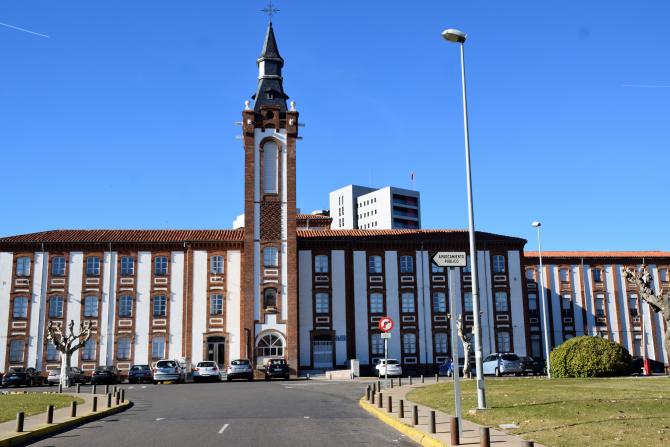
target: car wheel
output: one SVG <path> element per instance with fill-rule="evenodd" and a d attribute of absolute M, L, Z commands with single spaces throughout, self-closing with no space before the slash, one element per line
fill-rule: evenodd
<path fill-rule="evenodd" d="M 264 381 L 269 381 L 270 379 L 270 377 L 266 375 L 264 379 L 266 380 Z"/>
<path fill-rule="evenodd" d="M 48 386 L 51 387 L 54 385 L 53 382 L 48 382 Z"/>
<path fill-rule="evenodd" d="M 290 380 L 290 375 L 286 375 L 284 378 L 284 380 Z"/>
<path fill-rule="evenodd" d="M 253 375 L 252 375 L 248 377 L 248 381 L 253 381 L 254 379 Z"/>
<path fill-rule="evenodd" d="M 500 377 L 501 375 L 499 368 L 496 368 L 495 371 L 495 375 L 496 377 Z"/>

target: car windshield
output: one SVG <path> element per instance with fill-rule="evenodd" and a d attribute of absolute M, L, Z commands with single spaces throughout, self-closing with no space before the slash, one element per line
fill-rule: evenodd
<path fill-rule="evenodd" d="M 113 367 L 109 366 L 99 366 L 95 368 L 96 373 L 97 372 L 113 372 Z"/>
<path fill-rule="evenodd" d="M 26 372 L 24 368 L 22 367 L 11 367 L 10 369 L 9 367 L 8 373 L 22 373 Z"/>
<path fill-rule="evenodd" d="M 149 370 L 149 366 L 147 365 L 136 365 L 131 368 L 131 371 L 142 371 Z"/>
<path fill-rule="evenodd" d="M 501 356 L 502 360 L 511 361 L 515 361 L 519 360 L 519 357 L 517 355 L 513 354 L 505 354 Z"/>
<path fill-rule="evenodd" d="M 214 362 L 206 361 L 208 362 L 199 362 L 197 365 L 197 367 L 214 367 L 216 366 Z"/>
<path fill-rule="evenodd" d="M 398 365 L 399 363 L 399 361 L 394 359 L 389 359 L 387 363 L 390 365 Z"/>
<path fill-rule="evenodd" d="M 56 368 L 52 369 L 49 373 L 51 375 L 59 375 L 61 370 L 59 369 L 61 368 Z"/>
<path fill-rule="evenodd" d="M 243 365 L 248 365 L 250 364 L 249 360 L 246 360 L 242 359 L 240 360 L 233 360 L 231 363 L 231 365 L 236 365 L 234 366 Z"/>
<path fill-rule="evenodd" d="M 175 368 L 176 366 L 176 362 L 172 361 L 159 361 L 156 366 L 159 368 Z"/>

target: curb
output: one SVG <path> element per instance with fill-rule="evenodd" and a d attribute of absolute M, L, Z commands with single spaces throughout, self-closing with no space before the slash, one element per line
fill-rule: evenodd
<path fill-rule="evenodd" d="M 359 401 L 359 406 L 381 421 L 405 435 L 420 445 L 426 447 L 450 447 L 449 444 L 444 443 L 399 420 L 385 412 L 366 402 L 363 396 Z"/>
<path fill-rule="evenodd" d="M 53 434 L 66 431 L 72 429 L 89 422 L 93 421 L 124 411 L 132 406 L 134 402 L 129 401 L 112 408 L 78 417 L 59 423 L 49 424 L 45 424 L 29 432 L 12 434 L 0 440 L 0 447 L 19 446 L 27 444 L 49 436 Z"/>

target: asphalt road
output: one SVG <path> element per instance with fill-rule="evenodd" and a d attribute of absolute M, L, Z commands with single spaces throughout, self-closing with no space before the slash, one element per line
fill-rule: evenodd
<path fill-rule="evenodd" d="M 365 384 L 321 381 L 307 381 L 239 382 L 225 383 L 146 385 L 124 385 L 126 396 L 136 404 L 129 410 L 91 423 L 33 444 L 39 446 L 174 446 L 185 447 L 218 446 L 265 446 L 272 447 L 295 446 L 417 446 L 413 442 L 360 409 L 357 402 L 364 392 Z"/>

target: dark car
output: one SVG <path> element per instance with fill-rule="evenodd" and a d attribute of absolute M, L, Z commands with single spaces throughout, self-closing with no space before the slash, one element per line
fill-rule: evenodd
<path fill-rule="evenodd" d="M 38 371 L 33 368 L 14 367 L 10 367 L 6 374 L 2 378 L 2 387 L 15 386 L 41 386 L 44 382 L 43 378 Z"/>
<path fill-rule="evenodd" d="M 644 358 L 640 356 L 636 356 L 632 358 L 631 370 L 633 374 L 644 374 Z M 661 362 L 652 359 L 648 359 L 650 372 L 653 374 L 656 373 L 665 373 L 665 365 Z"/>
<path fill-rule="evenodd" d="M 128 377 L 128 383 L 132 384 L 135 383 L 151 383 L 153 379 L 152 370 L 150 365 L 133 365 L 130 369 Z"/>
<path fill-rule="evenodd" d="M 119 373 L 118 369 L 114 366 L 97 366 L 94 371 L 91 377 L 91 384 L 115 384 L 119 383 Z"/>
<path fill-rule="evenodd" d="M 440 376 L 446 376 L 451 377 L 453 374 L 454 369 L 453 362 L 451 358 L 447 358 L 444 362 L 440 364 L 438 368 L 438 372 Z"/>
<path fill-rule="evenodd" d="M 523 374 L 526 375 L 530 374 L 535 375 L 541 375 L 545 374 L 545 366 L 543 361 L 535 359 L 536 358 L 525 356 L 527 357 L 521 357 L 522 364 L 523 368 Z"/>
<path fill-rule="evenodd" d="M 289 381 L 290 375 L 289 367 L 285 359 L 271 359 L 267 361 L 265 372 L 265 380 L 269 380 L 273 378 L 283 378 Z"/>

